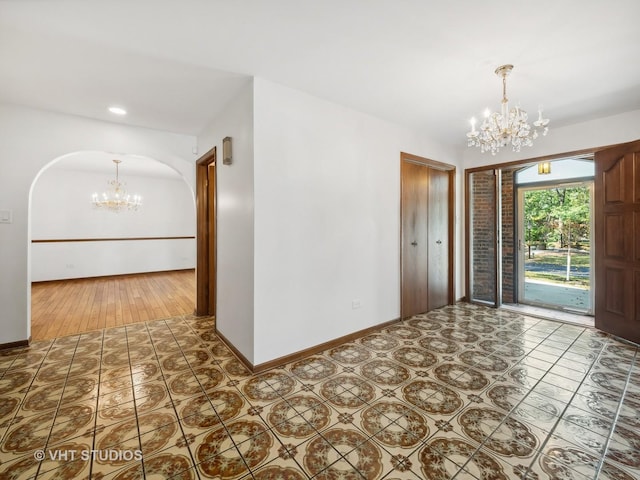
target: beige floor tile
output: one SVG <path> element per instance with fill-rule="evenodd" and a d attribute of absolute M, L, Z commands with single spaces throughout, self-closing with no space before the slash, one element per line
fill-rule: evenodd
<path fill-rule="evenodd" d="M 593 478 L 607 444 L 609 448 L 600 478 L 633 479 L 640 468 L 637 412 L 640 407 L 640 373 L 635 371 L 627 382 L 637 348 L 591 329 L 460 303 L 408 319 L 356 340 L 253 376 L 215 334 L 211 318 L 181 317 L 97 331 L 0 353 L 0 468 L 22 477 L 63 478 L 103 474 L 105 478 L 143 477 L 143 465 L 133 457 L 65 463 L 50 459 L 40 464 L 33 459 L 33 449 L 55 447 L 92 449 L 108 453 L 144 451 L 146 475 L 182 478 L 271 478 L 275 476 L 331 478 L 342 475 L 365 479 L 470 478 L 523 478 L 537 480 L 559 476 L 578 479 Z M 612 439 L 607 443 L 613 419 L 619 421 Z"/>
<path fill-rule="evenodd" d="M 253 469 L 252 468 L 252 473 L 240 478 L 243 480 L 268 480 L 277 478 L 281 478 L 289 480 L 307 480 L 307 476 L 302 469 L 293 459 L 289 458 L 284 459 L 280 457 L 278 457 L 265 464 Z"/>
<path fill-rule="evenodd" d="M 197 478 L 196 470 L 190 455 L 189 450 L 185 447 L 180 448 L 175 446 L 150 455 L 145 454 L 144 461 L 144 467 L 145 475 L 150 478 L 159 478 L 187 480 L 193 480 Z"/>
<path fill-rule="evenodd" d="M 133 439 L 139 443 L 138 438 L 139 438 L 138 427 L 136 418 L 131 418 L 124 421 L 112 424 L 97 431 L 96 432 L 94 445 L 96 450 L 106 450 L 111 448 L 114 446 Z"/>
<path fill-rule="evenodd" d="M 211 431 L 196 440 L 194 444 L 189 447 L 197 464 L 197 468 L 200 474 L 204 478 L 239 478 L 248 474 L 250 471 L 244 461 L 240 452 L 226 432 L 223 426 Z"/>
<path fill-rule="evenodd" d="M 45 459 L 41 463 L 38 475 L 38 478 L 71 478 L 80 478 L 84 475 L 88 476 L 88 471 L 91 464 L 91 455 L 93 435 L 85 435 L 76 438 L 68 439 L 60 443 L 49 444 L 45 450 Z"/>
<path fill-rule="evenodd" d="M 25 455 L 12 455 L 2 452 L 0 455 L 0 478 L 10 480 L 27 479 L 34 478 L 38 471 L 41 461 L 35 460 L 33 451 Z"/>
<path fill-rule="evenodd" d="M 113 463 L 113 464 L 101 462 L 94 460 L 91 467 L 91 472 L 92 478 L 98 478 L 102 480 L 114 480 L 118 478 L 126 479 L 127 478 L 144 478 L 143 473 L 143 465 L 141 461 L 128 462 L 123 465 L 118 462 Z"/>

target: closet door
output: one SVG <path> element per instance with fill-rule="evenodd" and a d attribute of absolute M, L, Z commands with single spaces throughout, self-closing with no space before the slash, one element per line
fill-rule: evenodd
<path fill-rule="evenodd" d="M 452 264 L 453 210 L 452 211 L 454 167 L 403 153 L 401 160 L 401 316 L 405 318 L 453 303 L 453 268 Z M 433 166 L 422 162 L 430 162 Z"/>
<path fill-rule="evenodd" d="M 428 309 L 430 310 L 449 304 L 449 298 L 449 222 L 449 203 L 450 193 L 448 172 L 428 167 L 428 183 L 427 246 L 428 265 L 427 269 L 428 279 Z"/>
<path fill-rule="evenodd" d="M 401 242 L 402 254 L 402 303 L 401 308 L 402 316 L 406 318 L 429 310 L 429 285 L 428 232 L 429 168 L 421 164 L 405 161 L 401 162 L 401 180 L 402 238 Z"/>

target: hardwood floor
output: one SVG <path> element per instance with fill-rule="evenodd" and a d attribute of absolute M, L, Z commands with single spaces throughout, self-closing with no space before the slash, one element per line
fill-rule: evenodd
<path fill-rule="evenodd" d="M 195 302 L 195 270 L 187 270 L 150 273 L 32 283 L 32 319 L 31 324 L 32 340 L 44 340 L 104 328 L 193 313 Z"/>

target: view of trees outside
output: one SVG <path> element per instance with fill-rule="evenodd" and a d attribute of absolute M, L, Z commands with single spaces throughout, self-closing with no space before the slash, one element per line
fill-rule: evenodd
<path fill-rule="evenodd" d="M 525 277 L 568 285 L 589 287 L 590 252 L 590 191 L 588 186 L 573 186 L 524 191 L 524 215 L 525 241 L 527 249 L 525 256 Z"/>

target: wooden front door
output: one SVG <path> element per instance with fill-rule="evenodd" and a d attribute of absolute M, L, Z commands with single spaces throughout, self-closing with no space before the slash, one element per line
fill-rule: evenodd
<path fill-rule="evenodd" d="M 452 244 L 453 240 L 452 215 L 452 204 L 454 169 L 450 166 L 403 153 L 401 161 L 401 283 L 401 316 L 404 318 L 431 310 L 453 302 L 453 289 Z M 421 162 L 430 162 L 436 166 L 432 166 Z"/>
<path fill-rule="evenodd" d="M 640 140 L 601 151 L 595 154 L 595 253 L 595 326 L 599 329 L 640 344 Z"/>

